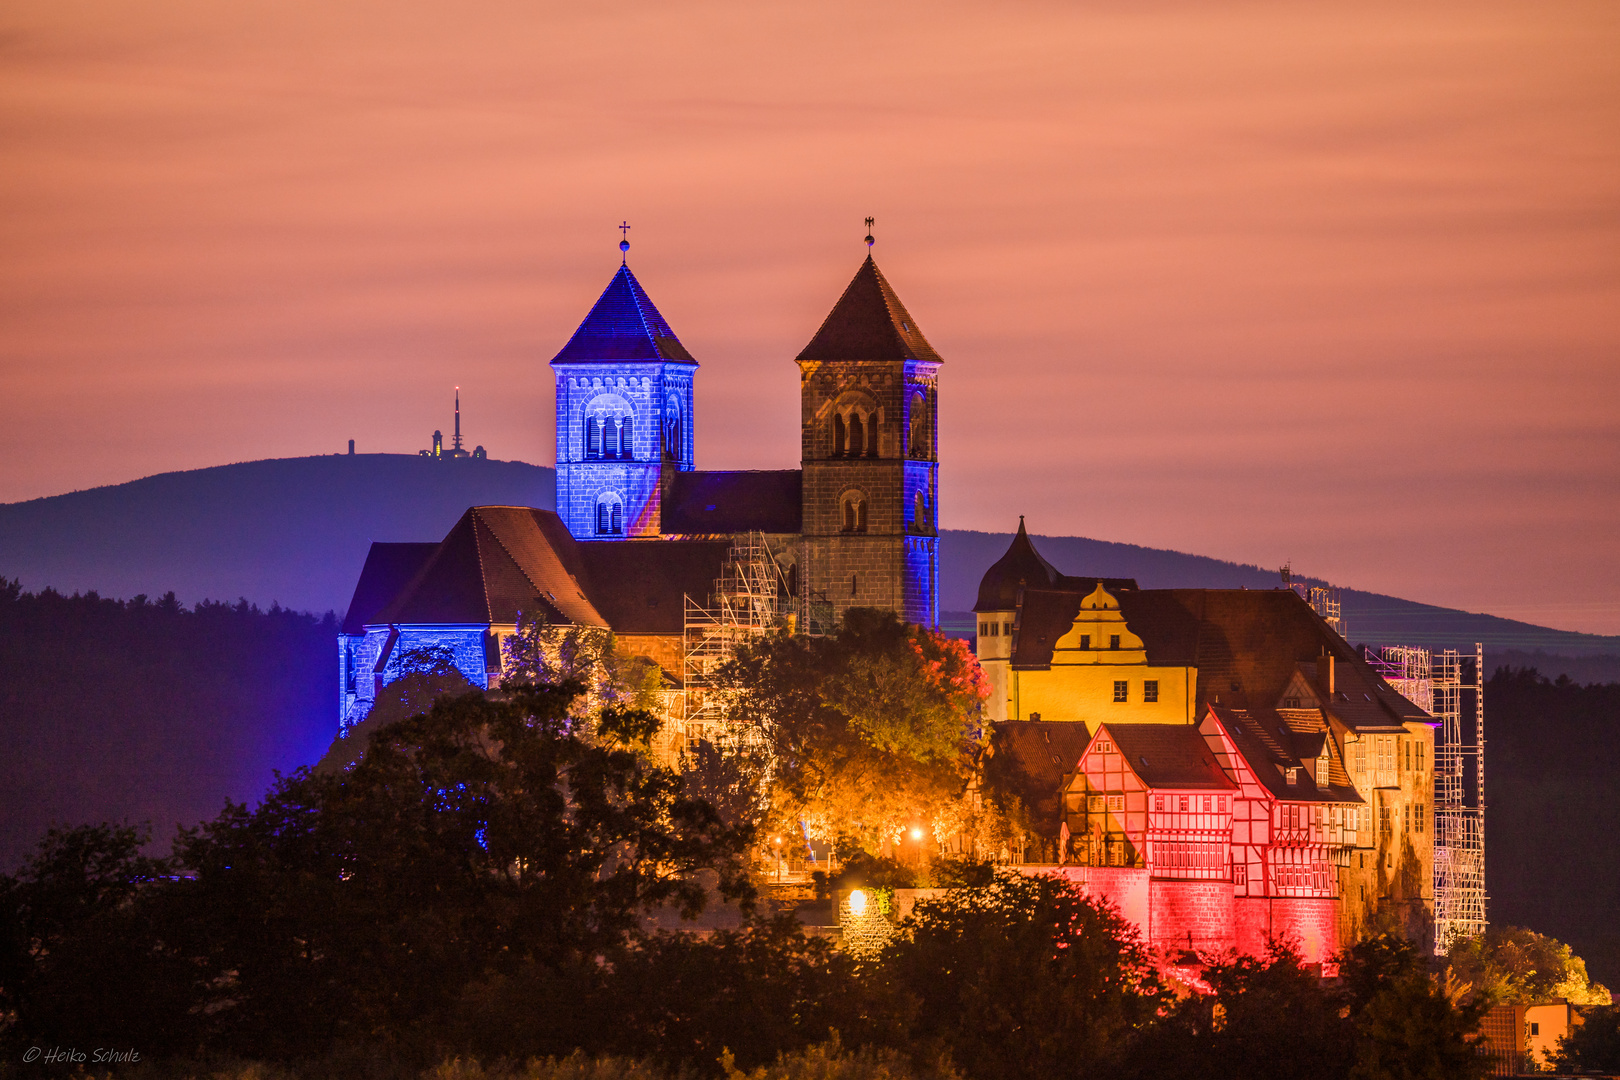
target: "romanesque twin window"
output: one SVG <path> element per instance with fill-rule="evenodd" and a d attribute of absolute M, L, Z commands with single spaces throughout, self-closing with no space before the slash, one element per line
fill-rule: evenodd
<path fill-rule="evenodd" d="M 876 417 L 872 414 L 856 408 L 835 413 L 833 419 L 833 457 L 878 457 Z"/>
<path fill-rule="evenodd" d="M 841 531 L 845 533 L 865 533 L 867 529 L 867 501 L 860 492 L 848 492 L 843 497 L 841 503 Z"/>
<path fill-rule="evenodd" d="M 684 436 L 680 404 L 677 398 L 672 395 L 666 404 L 662 435 L 662 453 L 665 460 L 679 461 L 683 459 L 684 447 Z"/>
<path fill-rule="evenodd" d="M 587 418 L 585 433 L 585 457 L 589 460 L 618 460 L 633 458 L 633 417 L 626 415 L 621 418 L 592 416 Z"/>
<path fill-rule="evenodd" d="M 600 497 L 596 505 L 595 526 L 595 535 L 608 536 L 623 535 L 623 504 L 616 495 L 607 494 Z"/>
<path fill-rule="evenodd" d="M 910 397 L 908 410 L 909 416 L 907 450 L 907 456 L 913 459 L 929 459 L 931 449 L 926 401 L 921 393 L 913 392 Z"/>
<path fill-rule="evenodd" d="M 915 531 L 925 533 L 932 531 L 932 509 L 926 492 L 919 490 L 914 494 L 913 525 Z"/>

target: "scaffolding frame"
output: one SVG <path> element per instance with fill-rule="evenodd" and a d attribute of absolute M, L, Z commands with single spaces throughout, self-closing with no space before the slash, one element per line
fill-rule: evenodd
<path fill-rule="evenodd" d="M 1433 878 L 1435 913 L 1435 953 L 1444 956 L 1457 940 L 1482 934 L 1487 927 L 1486 908 L 1484 824 L 1484 668 L 1482 643 L 1476 643 L 1471 659 L 1455 648 L 1436 652 L 1412 646 L 1389 646 L 1366 650 L 1366 658 L 1376 671 L 1398 691 L 1441 722 L 1434 757 L 1434 829 Z M 1472 712 L 1471 739 L 1465 739 L 1464 715 Z"/>
<path fill-rule="evenodd" d="M 1327 623 L 1330 628 L 1343 637 L 1347 635 L 1346 623 L 1342 614 L 1341 588 L 1330 584 L 1311 585 L 1303 581 L 1294 581 L 1290 565 L 1285 564 L 1280 571 L 1283 585 L 1296 593 Z"/>
<path fill-rule="evenodd" d="M 736 536 L 706 606 L 686 594 L 683 639 L 683 671 L 684 693 L 677 740 L 684 749 L 703 739 L 730 751 L 765 745 L 764 732 L 746 729 L 731 721 L 731 692 L 715 684 L 716 671 L 733 656 L 738 646 L 786 625 L 787 579 L 762 532 L 754 531 Z"/>

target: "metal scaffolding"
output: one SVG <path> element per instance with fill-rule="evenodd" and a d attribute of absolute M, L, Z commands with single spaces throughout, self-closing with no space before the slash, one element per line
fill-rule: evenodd
<path fill-rule="evenodd" d="M 1476 643 L 1473 658 L 1452 649 L 1438 652 L 1407 646 L 1389 646 L 1365 652 L 1369 662 L 1395 689 L 1440 721 L 1434 764 L 1434 845 L 1435 953 L 1444 955 L 1456 940 L 1481 934 L 1486 928 L 1484 821 L 1484 671 L 1482 643 Z M 1471 737 L 1464 739 L 1466 713 L 1472 713 Z"/>
<path fill-rule="evenodd" d="M 1339 587 L 1331 585 L 1310 585 L 1306 582 L 1293 580 L 1291 565 L 1285 564 L 1280 570 L 1282 585 L 1296 592 L 1341 637 L 1346 637 L 1346 624 L 1342 616 L 1341 592 Z"/>
<path fill-rule="evenodd" d="M 745 731 L 729 721 L 729 692 L 715 685 L 714 676 L 719 667 L 732 657 L 738 645 L 784 625 L 787 581 L 763 534 L 756 531 L 736 537 L 706 607 L 688 595 L 685 599 L 684 646 L 684 703 L 679 732 L 682 747 L 704 739 L 724 747 L 738 748 L 763 742 L 761 732 Z"/>

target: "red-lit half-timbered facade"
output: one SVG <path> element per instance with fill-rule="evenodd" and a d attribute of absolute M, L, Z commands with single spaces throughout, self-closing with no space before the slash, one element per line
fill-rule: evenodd
<path fill-rule="evenodd" d="M 1259 954 L 1273 938 L 1294 940 L 1307 963 L 1327 962 L 1339 948 L 1339 867 L 1347 863 L 1364 805 L 1352 786 L 1331 782 L 1343 778 L 1342 766 L 1301 782 L 1299 758 L 1267 751 L 1265 733 L 1249 716 L 1210 705 L 1199 725 L 1101 724 L 1065 781 L 1059 867 L 1042 869 L 1082 881 L 1088 892 L 1112 900 L 1164 957 L 1183 959 L 1231 950 Z"/>

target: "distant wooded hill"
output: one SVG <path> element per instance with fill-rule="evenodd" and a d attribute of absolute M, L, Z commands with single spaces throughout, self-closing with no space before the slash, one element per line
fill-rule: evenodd
<path fill-rule="evenodd" d="M 105 596 L 159 595 L 173 590 L 182 602 L 246 599 L 254 603 L 342 614 L 371 541 L 439 540 L 470 504 L 554 506 L 554 470 L 519 462 L 432 459 L 405 455 L 337 455 L 252 462 L 153 476 L 135 482 L 0 506 L 0 576 L 19 579 L 27 590 L 96 591 Z M 1560 657 L 1620 656 L 1620 638 L 1566 632 L 1354 590 L 1344 591 L 1345 614 L 1352 642 L 1469 647 L 1482 640 L 1494 658 L 1508 650 L 1550 654 L 1538 667 L 1556 676 Z M 1277 587 L 1277 571 L 1176 552 L 1082 538 L 1036 536 L 1041 552 L 1065 573 L 1136 578 L 1142 587 Z M 942 535 L 941 606 L 948 627 L 966 632 L 979 578 L 1005 550 L 1011 535 L 946 529 Z M 1572 677 L 1599 675 L 1590 663 Z"/>

